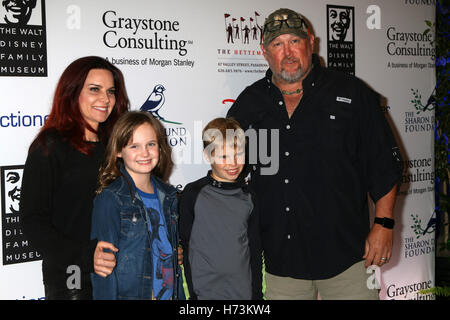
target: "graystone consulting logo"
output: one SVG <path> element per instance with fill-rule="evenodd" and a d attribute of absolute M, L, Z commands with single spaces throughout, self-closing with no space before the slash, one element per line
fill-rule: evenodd
<path fill-rule="evenodd" d="M 355 39 L 354 16 L 354 7 L 334 5 L 327 5 L 327 66 L 353 75 L 355 74 Z"/>
<path fill-rule="evenodd" d="M 415 68 L 424 69 L 422 68 L 433 66 L 433 64 L 428 65 L 423 63 L 413 62 L 406 63 L 403 59 L 405 57 L 409 59 L 411 57 L 428 57 L 433 61 L 435 57 L 435 49 L 432 44 L 434 36 L 432 32 L 419 31 L 419 32 L 401 28 L 397 26 L 389 26 L 386 30 L 386 37 L 388 41 L 386 47 L 387 52 L 389 56 L 401 58 L 401 63 L 394 63 L 389 66 L 399 68 Z"/>
<path fill-rule="evenodd" d="M 402 299 L 415 300 L 434 300 L 435 298 L 434 294 L 428 293 L 423 295 L 420 291 L 430 289 L 433 287 L 433 280 L 424 280 L 424 281 L 409 283 L 403 285 L 399 284 L 392 284 L 387 286 L 386 293 L 387 297 L 392 300 Z"/>
<path fill-rule="evenodd" d="M 0 76 L 47 77 L 47 56 L 46 33 L 45 8 L 45 0 L 2 0 L 0 10 Z"/>
<path fill-rule="evenodd" d="M 427 158 L 416 158 L 406 159 L 402 161 L 402 185 L 410 189 L 403 189 L 399 191 L 399 194 L 404 195 L 411 195 L 413 194 L 418 195 L 429 192 L 434 192 L 434 186 L 435 176 L 433 166 L 433 160 L 432 156 Z"/>
<path fill-rule="evenodd" d="M 160 19 L 151 17 L 141 18 L 124 16 L 119 12 L 112 10 L 107 10 L 102 15 L 102 20 L 103 24 L 107 29 L 103 36 L 103 42 L 105 46 L 111 49 L 160 50 L 177 52 L 179 56 L 184 56 L 188 54 L 188 50 L 187 45 L 192 45 L 194 41 L 190 40 L 181 39 L 177 36 L 181 30 L 181 26 L 179 20 Z"/>

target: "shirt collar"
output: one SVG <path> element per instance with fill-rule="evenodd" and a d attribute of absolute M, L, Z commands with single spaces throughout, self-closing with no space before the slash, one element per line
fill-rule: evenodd
<path fill-rule="evenodd" d="M 151 175 L 150 179 L 153 184 L 156 188 L 158 192 L 163 194 L 163 196 L 159 198 L 164 198 L 164 196 L 173 197 L 176 193 L 176 189 L 163 182 L 162 180 L 154 175 Z M 125 179 L 126 185 L 127 183 L 128 188 L 127 188 L 131 195 L 133 200 L 136 197 L 137 189 L 134 182 L 132 178 L 126 170 L 124 165 L 120 165 L 120 171 Z M 156 189 L 155 192 L 156 194 Z"/>
<path fill-rule="evenodd" d="M 219 188 L 229 190 L 234 189 L 241 188 L 245 185 L 245 180 L 243 176 L 241 174 L 239 177 L 235 182 L 225 182 L 219 181 L 213 178 L 211 174 L 212 174 L 212 170 L 209 170 L 207 175 L 208 183 L 213 186 Z"/>

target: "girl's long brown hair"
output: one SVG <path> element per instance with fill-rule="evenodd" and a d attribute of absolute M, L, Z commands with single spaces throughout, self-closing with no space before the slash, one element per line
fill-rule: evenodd
<path fill-rule="evenodd" d="M 174 164 L 172 160 L 172 150 L 168 143 L 164 128 L 160 121 L 153 117 L 150 113 L 142 111 L 129 111 L 119 118 L 114 127 L 107 145 L 104 161 L 100 169 L 99 176 L 99 186 L 96 192 L 99 193 L 121 175 L 120 168 L 123 163 L 123 159 L 116 156 L 123 148 L 129 144 L 133 137 L 134 131 L 141 125 L 146 123 L 152 126 L 156 134 L 159 147 L 159 160 L 157 166 L 152 170 L 152 174 L 160 178 L 165 182 L 168 182 L 169 177 L 173 168 Z"/>
<path fill-rule="evenodd" d="M 45 148 L 45 143 L 48 133 L 56 130 L 63 138 L 68 140 L 77 150 L 85 154 L 89 154 L 94 146 L 84 140 L 85 128 L 89 130 L 97 133 L 99 140 L 106 144 L 114 124 L 121 115 L 129 109 L 129 102 L 126 91 L 123 74 L 119 69 L 103 58 L 95 56 L 86 56 L 78 59 L 72 62 L 63 72 L 59 80 L 54 94 L 51 112 L 43 127 L 40 131 L 30 147 L 30 152 L 43 144 Z M 116 103 L 111 113 L 106 121 L 100 124 L 96 132 L 84 119 L 80 111 L 79 102 L 79 96 L 89 71 L 93 69 L 105 69 L 112 73 L 114 82 Z"/>

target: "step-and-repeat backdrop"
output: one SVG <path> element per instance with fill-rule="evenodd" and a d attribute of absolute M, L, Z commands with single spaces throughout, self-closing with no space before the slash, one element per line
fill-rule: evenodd
<path fill-rule="evenodd" d="M 204 175 L 209 166 L 202 159 L 201 129 L 212 118 L 225 115 L 234 100 L 246 86 L 261 78 L 268 67 L 260 48 L 263 23 L 269 13 L 281 7 L 291 8 L 303 14 L 311 24 L 316 38 L 316 51 L 327 65 L 356 75 L 383 96 L 382 108 L 394 131 L 403 155 L 403 181 L 397 198 L 394 254 L 390 263 L 380 269 L 375 267 L 368 270 L 368 285 L 381 287 L 381 299 L 434 299 L 432 295 L 418 292 L 434 286 L 434 243 L 435 239 L 433 138 L 434 110 L 427 102 L 435 84 L 433 32 L 423 33 L 428 27 L 425 20 L 434 21 L 435 0 L 332 0 L 282 0 L 278 1 L 240 0 L 217 1 L 205 0 L 180 1 L 176 0 L 155 1 L 85 0 L 35 0 L 21 1 L 28 7 L 17 10 L 17 1 L 4 0 L 0 8 L 0 156 L 1 186 L 0 299 L 44 299 L 41 270 L 41 256 L 21 231 L 19 206 L 22 174 L 28 146 L 45 121 L 50 109 L 52 97 L 58 78 L 69 63 L 82 56 L 93 55 L 103 56 L 122 70 L 133 110 L 146 108 L 144 104 L 152 93 L 163 95 L 158 113 L 163 118 L 169 143 L 173 148 L 176 167 L 170 182 L 182 190 L 185 184 Z"/>

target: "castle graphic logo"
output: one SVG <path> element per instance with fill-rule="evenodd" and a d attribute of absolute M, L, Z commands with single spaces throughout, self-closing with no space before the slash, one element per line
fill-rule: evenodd
<path fill-rule="evenodd" d="M 41 260 L 41 255 L 31 247 L 29 242 L 23 234 L 20 225 L 20 217 L 21 219 L 19 208 L 20 201 L 23 170 L 23 165 L 11 166 L 1 167 L 1 181 L 2 203 L 2 223 L 3 265 L 7 265 L 30 261 Z"/>
<path fill-rule="evenodd" d="M 224 24 L 222 27 L 224 31 L 223 36 L 223 43 L 220 48 L 217 48 L 217 72 L 223 74 L 244 74 L 248 73 L 263 74 L 267 71 L 268 65 L 264 58 L 263 53 L 260 46 L 263 41 L 263 27 L 264 19 L 258 11 L 253 11 L 253 13 L 237 14 L 233 14 L 229 11 L 223 14 Z"/>
<path fill-rule="evenodd" d="M 262 44 L 263 26 L 259 24 L 258 19 L 260 15 L 256 10 L 253 15 L 249 17 L 234 17 L 227 13 L 224 14 L 225 26 L 226 39 L 228 44 L 246 44 L 255 43 Z"/>
<path fill-rule="evenodd" d="M 146 111 L 152 114 L 154 117 L 163 122 L 168 123 L 180 125 L 183 123 L 170 121 L 161 116 L 159 113 L 165 102 L 165 96 L 164 91 L 167 89 L 163 85 L 157 84 L 146 100 L 140 108 L 141 111 Z"/>
<path fill-rule="evenodd" d="M 47 56 L 46 33 L 45 8 L 45 0 L 2 0 L 0 10 L 0 76 L 42 77 L 47 77 Z"/>
<path fill-rule="evenodd" d="M 354 7 L 333 5 L 327 5 L 327 61 L 328 67 L 332 68 L 354 75 L 355 73 L 355 39 L 354 16 Z"/>

